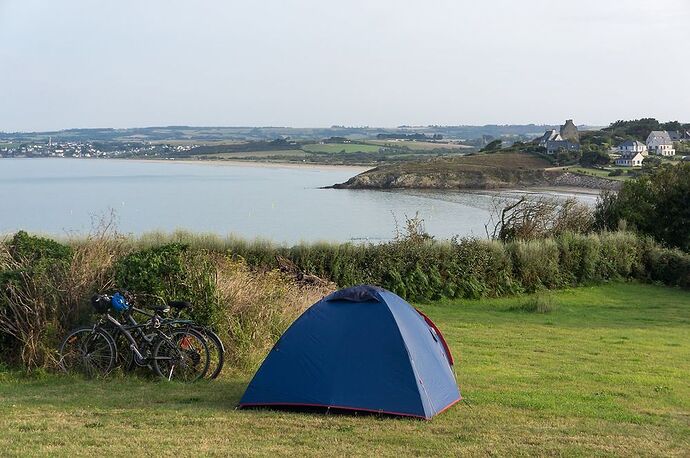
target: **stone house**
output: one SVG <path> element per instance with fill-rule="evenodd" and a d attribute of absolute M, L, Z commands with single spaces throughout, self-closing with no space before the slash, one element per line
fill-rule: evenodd
<path fill-rule="evenodd" d="M 560 127 L 560 135 L 563 140 L 569 141 L 573 143 L 579 144 L 579 132 L 572 119 L 568 119 L 570 120 L 566 120 L 565 124 Z"/>
<path fill-rule="evenodd" d="M 579 132 L 572 120 L 566 120 L 565 124 L 560 127 L 560 131 L 552 130 L 546 131 L 543 136 L 537 139 L 538 145 L 547 149 L 546 150 L 547 154 L 553 155 L 560 151 L 580 151 L 579 138 Z"/>
<path fill-rule="evenodd" d="M 546 148 L 549 141 L 559 141 L 563 140 L 559 133 L 555 130 L 550 130 L 545 132 L 543 136 L 538 139 L 538 146 Z"/>
<path fill-rule="evenodd" d="M 547 154 L 553 155 L 561 151 L 580 151 L 580 145 L 567 140 L 555 140 L 547 142 Z"/>

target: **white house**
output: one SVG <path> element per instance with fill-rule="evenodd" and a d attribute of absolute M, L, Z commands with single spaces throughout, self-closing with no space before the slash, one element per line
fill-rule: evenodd
<path fill-rule="evenodd" d="M 665 156 L 675 156 L 675 151 L 672 138 L 667 131 L 652 131 L 649 135 L 646 141 L 646 145 L 650 153 Z"/>
<path fill-rule="evenodd" d="M 642 162 L 644 161 L 644 155 L 640 152 L 628 152 L 626 153 L 622 153 L 620 157 L 616 159 L 615 164 L 619 166 L 630 167 L 638 167 L 642 166 Z"/>
<path fill-rule="evenodd" d="M 623 155 L 634 153 L 639 153 L 645 156 L 648 154 L 646 145 L 639 141 L 627 140 L 618 146 L 618 151 Z"/>

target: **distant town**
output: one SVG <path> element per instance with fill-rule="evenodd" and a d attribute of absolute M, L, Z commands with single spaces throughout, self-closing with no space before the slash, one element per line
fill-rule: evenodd
<path fill-rule="evenodd" d="M 171 157 L 177 154 L 186 152 L 199 145 L 178 145 L 143 143 L 128 143 L 108 144 L 85 141 L 53 141 L 51 136 L 47 142 L 36 141 L 0 147 L 0 158 L 121 158 Z"/>

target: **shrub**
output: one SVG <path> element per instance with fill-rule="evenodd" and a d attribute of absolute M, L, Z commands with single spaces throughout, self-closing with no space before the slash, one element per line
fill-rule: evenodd
<path fill-rule="evenodd" d="M 687 288 L 690 287 L 690 254 L 677 249 L 669 249 L 661 247 L 648 238 L 642 242 L 643 249 L 642 258 L 644 277 L 643 279 L 662 283 L 667 285 L 678 286 Z"/>
<path fill-rule="evenodd" d="M 508 308 L 508 311 L 515 312 L 540 313 L 541 314 L 550 313 L 556 309 L 551 295 L 537 294 Z"/>
<path fill-rule="evenodd" d="M 615 230 L 621 220 L 625 220 L 630 227 L 644 234 L 654 237 L 658 242 L 690 252 L 690 232 L 688 228 L 690 222 L 690 163 L 675 165 L 663 165 L 650 174 L 624 183 L 618 194 L 605 194 L 597 205 L 595 218 L 600 229 Z"/>
<path fill-rule="evenodd" d="M 599 234 L 600 246 L 600 251 L 599 262 L 597 268 L 598 275 L 600 280 L 628 278 L 639 271 L 641 258 L 639 250 L 639 239 L 634 234 L 626 232 L 606 232 Z"/>
<path fill-rule="evenodd" d="M 296 317 L 312 304 L 333 290 L 333 286 L 311 287 L 301 286 L 286 277 L 276 270 L 261 272 L 253 271 L 245 261 L 231 259 L 227 257 L 218 260 L 217 290 L 219 298 L 219 306 L 218 323 L 222 337 L 226 345 L 228 366 L 243 371 L 254 370 L 275 342 Z"/>
<path fill-rule="evenodd" d="M 601 250 L 601 244 L 597 235 L 584 235 L 567 232 L 557 239 L 557 243 L 559 248 L 559 260 L 560 270 L 564 283 L 571 285 L 584 284 L 591 283 L 597 279 L 597 267 L 599 263 L 599 258 Z"/>
<path fill-rule="evenodd" d="M 470 238 L 465 238 L 458 240 L 453 240 L 453 252 L 451 256 L 450 271 L 453 281 L 451 294 L 445 294 L 450 297 L 478 298 L 488 296 L 499 296 L 518 293 L 521 289 L 520 283 L 515 281 L 512 270 L 512 263 L 510 255 L 506 250 L 504 244 L 498 242 L 486 241 Z"/>
<path fill-rule="evenodd" d="M 56 336 L 60 331 L 59 321 L 60 287 L 73 254 L 71 248 L 48 239 L 31 236 L 21 230 L 7 244 L 0 246 L 0 332 L 2 336 L 2 358 L 9 361 L 20 361 L 28 371 L 51 364 L 54 359 L 54 344 Z"/>
<path fill-rule="evenodd" d="M 131 253 L 118 261 L 115 267 L 115 287 L 131 291 L 137 298 L 149 303 L 164 303 L 171 300 L 182 300 L 191 302 L 194 306 L 190 313 L 191 317 L 203 324 L 210 325 L 217 324 L 218 318 L 216 313 L 218 301 L 215 282 L 216 271 L 212 254 L 204 250 L 191 250 L 187 244 L 172 243 Z"/>
<path fill-rule="evenodd" d="M 531 292 L 546 288 L 553 288 L 563 284 L 560 275 L 558 262 L 559 256 L 558 246 L 554 239 L 544 239 L 540 240 L 511 242 L 508 247 L 512 254 L 515 275 L 527 292 Z"/>
<path fill-rule="evenodd" d="M 411 300 L 428 300 L 443 297 L 476 298 L 507 295 L 610 280 L 635 278 L 690 288 L 690 253 L 663 247 L 650 237 L 642 239 L 633 233 L 621 231 L 584 235 L 566 231 L 553 238 L 513 241 L 509 243 L 468 238 L 438 241 L 422 236 L 406 237 L 379 244 L 305 244 L 289 247 L 267 243 L 184 233 L 133 240 L 105 231 L 65 244 L 20 233 L 0 246 L 0 363 L 21 364 L 28 369 L 52 366 L 59 338 L 77 323 L 92 319 L 88 299 L 93 292 L 116 288 L 128 289 L 149 302 L 177 299 L 193 301 L 192 318 L 217 328 L 228 347 L 230 364 L 246 371 L 254 367 L 280 334 L 300 312 L 336 287 L 365 283 L 377 284 Z M 334 282 L 320 286 L 304 286 L 291 275 L 276 270 L 278 255 L 295 264 L 297 269 Z M 540 296 L 517 305 L 513 309 L 545 314 L 549 301 Z"/>

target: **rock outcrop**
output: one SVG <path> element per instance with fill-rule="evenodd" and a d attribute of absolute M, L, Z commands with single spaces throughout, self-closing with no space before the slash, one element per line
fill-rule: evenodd
<path fill-rule="evenodd" d="M 618 182 L 599 177 L 578 174 L 550 168 L 551 164 L 546 158 L 526 153 L 508 152 L 447 157 L 385 165 L 372 169 L 351 178 L 346 182 L 330 186 L 337 189 L 394 189 L 398 188 L 417 189 L 467 189 L 482 190 L 506 188 L 528 188 L 562 186 L 593 189 L 616 189 L 620 186 Z"/>
<path fill-rule="evenodd" d="M 412 172 L 408 173 L 393 173 L 378 169 L 374 169 L 351 178 L 344 183 L 336 184 L 331 188 L 340 189 L 408 189 L 483 190 L 507 188 L 564 187 L 616 190 L 620 188 L 620 182 L 597 177 L 553 170 L 523 170 L 497 169 L 481 171 L 456 171 L 444 173 L 435 172 L 431 173 Z"/>

